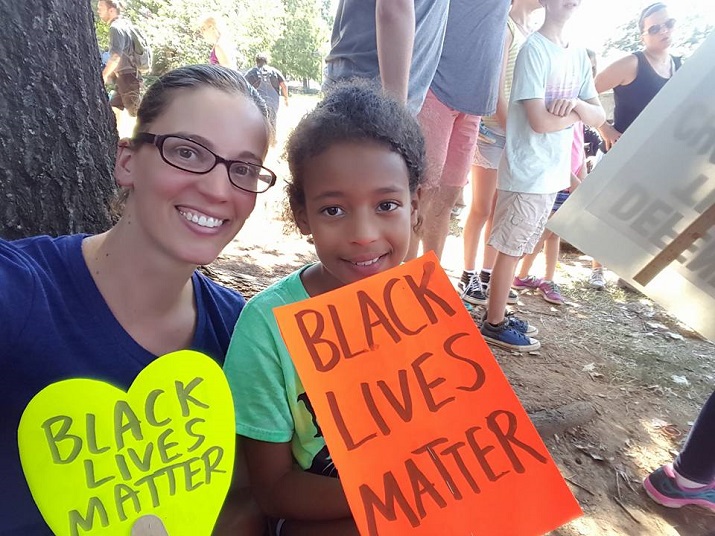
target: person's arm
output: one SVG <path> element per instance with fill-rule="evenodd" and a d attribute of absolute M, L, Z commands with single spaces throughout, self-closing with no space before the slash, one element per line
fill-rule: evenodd
<path fill-rule="evenodd" d="M 573 193 L 578 186 L 580 185 L 587 175 L 586 166 L 585 160 L 582 165 L 577 174 L 571 173 L 570 180 L 570 185 L 569 192 Z"/>
<path fill-rule="evenodd" d="M 576 105 L 575 99 L 558 99 L 550 106 L 560 113 L 553 113 L 546 107 L 544 99 L 527 99 L 522 101 L 530 127 L 537 133 L 547 133 L 560 131 L 571 126 L 581 119 L 574 109 Z"/>
<path fill-rule="evenodd" d="M 288 88 L 286 83 L 283 79 L 279 83 L 279 84 L 282 94 L 284 98 L 285 105 L 288 106 L 289 102 L 289 97 Z"/>
<path fill-rule="evenodd" d="M 109 81 L 111 77 L 115 72 L 119 64 L 121 59 L 120 55 L 116 54 L 112 54 L 106 64 L 102 72 L 102 76 L 105 86 Z"/>
<path fill-rule="evenodd" d="M 590 126 L 597 127 L 603 124 L 606 119 L 606 115 L 598 97 L 593 97 L 595 98 L 585 100 L 577 99 L 574 110 L 578 115 L 583 123 Z"/>
<path fill-rule="evenodd" d="M 259 83 L 258 78 L 256 73 L 256 69 L 255 67 L 250 69 L 246 72 L 244 76 L 248 83 L 252 85 L 256 90 L 260 84 Z"/>
<path fill-rule="evenodd" d="M 236 440 L 234 467 L 231 486 L 211 536 L 264 536 L 265 519 L 254 499 L 249 484 L 245 454 L 237 435 Z"/>
<path fill-rule="evenodd" d="M 635 55 L 631 54 L 608 66 L 608 67 L 596 75 L 594 82 L 597 92 L 601 94 L 618 86 L 627 85 L 631 83 L 635 80 L 637 73 L 638 61 Z"/>
<path fill-rule="evenodd" d="M 111 77 L 115 72 L 118 67 L 121 60 L 121 54 L 124 49 L 124 44 L 122 36 L 118 30 L 114 27 L 110 26 L 109 31 L 109 58 L 102 72 L 102 76 L 104 84 L 107 84 Z"/>
<path fill-rule="evenodd" d="M 229 48 L 222 45 L 220 39 L 214 46 L 214 50 L 220 66 L 236 69 L 236 63 L 234 57 Z"/>
<path fill-rule="evenodd" d="M 406 102 L 408 94 L 408 86 L 415 32 L 415 21 L 414 0 L 376 0 L 376 29 L 379 70 L 383 89 L 403 102 Z"/>
<path fill-rule="evenodd" d="M 506 75 L 510 49 L 513 43 L 513 35 L 509 28 L 505 33 L 505 38 L 503 55 L 501 72 L 499 86 L 499 91 L 495 116 L 498 123 L 505 131 L 506 129 L 506 122 L 509 103 L 505 91 Z"/>
<path fill-rule="evenodd" d="M 543 99 L 529 99 L 523 101 L 529 123 L 532 129 L 538 133 L 546 133 L 559 131 L 570 126 L 579 121 L 592 126 L 602 123 L 605 119 L 605 113 L 597 96 L 586 101 L 579 99 L 554 99 L 547 108 Z"/>
<path fill-rule="evenodd" d="M 290 443 L 270 443 L 242 437 L 251 485 L 255 499 L 263 512 L 272 517 L 300 520 L 332 520 L 352 517 L 351 513 L 339 479 L 310 473 L 295 467 Z"/>
<path fill-rule="evenodd" d="M 634 54 L 629 55 L 613 63 L 597 75 L 595 79 L 595 86 L 598 93 L 600 94 L 613 89 L 619 86 L 627 85 L 633 82 L 637 76 L 638 60 Z M 603 139 L 606 150 L 610 150 L 614 143 L 621 137 L 622 133 L 617 130 L 609 123 L 604 120 L 601 125 L 596 125 Z"/>

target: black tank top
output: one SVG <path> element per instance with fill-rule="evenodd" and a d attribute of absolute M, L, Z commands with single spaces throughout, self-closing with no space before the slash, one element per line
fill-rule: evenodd
<path fill-rule="evenodd" d="M 636 78 L 630 84 L 615 87 L 613 91 L 615 104 L 614 113 L 614 128 L 622 134 L 627 129 L 661 89 L 669 79 L 661 77 L 650 64 L 642 51 L 634 52 L 638 63 Z M 680 58 L 671 56 L 676 70 L 681 66 Z"/>

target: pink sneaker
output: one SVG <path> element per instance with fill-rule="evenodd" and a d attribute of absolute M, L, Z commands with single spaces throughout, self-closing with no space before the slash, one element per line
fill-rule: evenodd
<path fill-rule="evenodd" d="M 538 285 L 538 291 L 541 293 L 544 300 L 550 303 L 558 305 L 563 305 L 565 301 L 560 292 L 560 289 L 558 285 L 552 281 L 544 280 Z"/>
<path fill-rule="evenodd" d="M 715 512 L 715 482 L 708 486 L 692 489 L 681 488 L 677 483 L 672 465 L 668 464 L 658 469 L 652 473 L 644 480 L 643 485 L 648 495 L 656 502 L 664 506 L 671 508 L 678 508 L 688 505 L 697 505 Z"/>
<path fill-rule="evenodd" d="M 524 278 L 515 277 L 511 286 L 515 289 L 520 290 L 537 290 L 542 282 L 542 280 L 531 275 L 529 275 Z"/>

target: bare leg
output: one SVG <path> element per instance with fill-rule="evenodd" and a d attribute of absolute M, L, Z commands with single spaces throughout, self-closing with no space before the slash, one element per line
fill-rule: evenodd
<path fill-rule="evenodd" d="M 540 253 L 540 249 L 535 249 L 534 252 L 523 257 L 521 262 L 520 269 L 517 276 L 521 279 L 525 279 L 529 274 L 535 260 Z"/>
<path fill-rule="evenodd" d="M 449 224 L 451 211 L 462 187 L 442 185 L 438 188 L 433 189 L 430 202 L 426 208 L 424 215 L 422 240 L 424 252 L 433 251 L 440 260 L 449 230 Z"/>
<path fill-rule="evenodd" d="M 484 235 L 485 237 L 485 242 L 482 267 L 488 270 L 492 270 L 498 251 L 487 243 L 493 226 L 494 207 L 496 203 L 496 196 L 495 194 L 490 215 L 485 225 Z"/>
<path fill-rule="evenodd" d="M 471 170 L 472 196 L 468 214 L 464 228 L 464 270 L 474 270 L 476 266 L 476 257 L 479 247 L 480 237 L 486 222 L 491 219 L 495 200 L 497 170 L 484 168 L 473 164 Z"/>
<path fill-rule="evenodd" d="M 502 252 L 498 252 L 491 275 L 489 300 L 487 306 L 487 321 L 494 326 L 500 323 L 504 320 L 508 297 L 519 257 L 511 256 Z"/>
<path fill-rule="evenodd" d="M 528 276 L 535 260 L 540 253 L 544 246 L 545 242 L 549 235 L 553 234 L 551 231 L 545 230 L 535 247 L 534 251 L 530 254 L 526 255 L 522 258 L 521 267 L 517 277 L 524 279 Z"/>
<path fill-rule="evenodd" d="M 548 281 L 553 281 L 555 276 L 555 271 L 558 260 L 560 249 L 560 237 L 552 232 L 547 230 L 544 234 L 545 238 L 544 244 L 545 260 L 545 279 Z"/>

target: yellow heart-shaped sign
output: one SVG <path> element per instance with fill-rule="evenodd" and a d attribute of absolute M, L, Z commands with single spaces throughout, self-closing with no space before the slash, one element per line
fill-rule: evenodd
<path fill-rule="evenodd" d="M 210 536 L 230 485 L 235 453 L 235 424 L 231 393 L 221 368 L 205 354 L 185 350 L 161 356 L 144 369 L 126 392 L 104 382 L 88 379 L 71 379 L 51 384 L 37 394 L 26 407 L 20 422 L 18 437 L 22 466 L 32 494 L 46 522 L 57 536 L 77 536 L 88 534 L 130 535 L 134 521 L 151 513 L 161 520 L 170 536 Z"/>

